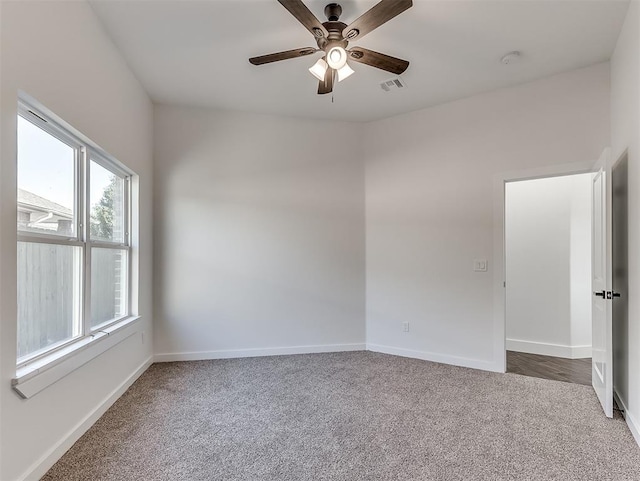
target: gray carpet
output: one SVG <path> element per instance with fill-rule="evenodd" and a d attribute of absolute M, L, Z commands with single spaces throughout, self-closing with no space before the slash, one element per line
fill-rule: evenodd
<path fill-rule="evenodd" d="M 378 480 L 640 480 L 640 451 L 622 419 L 606 420 L 590 387 L 508 374 L 496 374 L 368 352 L 359 352 L 158 364 L 152 366 L 42 479 L 50 481 L 99 480 Z"/>

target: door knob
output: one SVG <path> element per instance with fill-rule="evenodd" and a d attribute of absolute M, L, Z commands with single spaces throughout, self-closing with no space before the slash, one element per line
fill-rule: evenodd
<path fill-rule="evenodd" d="M 618 292 L 613 291 L 612 294 L 613 297 L 621 297 L 621 294 Z"/>
<path fill-rule="evenodd" d="M 604 290 L 599 292 L 594 292 L 594 295 L 597 296 L 602 297 L 604 300 L 605 296 L 605 292 Z"/>

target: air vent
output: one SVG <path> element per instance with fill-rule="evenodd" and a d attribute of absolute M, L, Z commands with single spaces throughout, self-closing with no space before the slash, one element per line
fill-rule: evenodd
<path fill-rule="evenodd" d="M 390 91 L 402 89 L 406 88 L 406 83 L 399 77 L 385 81 L 380 84 L 381 88 L 386 92 L 390 92 Z"/>

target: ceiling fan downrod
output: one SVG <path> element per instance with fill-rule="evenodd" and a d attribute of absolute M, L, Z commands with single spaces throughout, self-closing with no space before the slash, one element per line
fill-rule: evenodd
<path fill-rule="evenodd" d="M 342 13 L 342 8 L 339 4 L 335 3 L 330 3 L 325 7 L 324 12 L 329 22 L 333 22 L 338 21 L 340 16 Z"/>

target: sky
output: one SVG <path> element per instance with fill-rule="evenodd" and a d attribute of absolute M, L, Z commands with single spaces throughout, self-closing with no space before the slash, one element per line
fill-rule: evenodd
<path fill-rule="evenodd" d="M 49 134 L 22 117 L 18 115 L 18 187 L 73 210 L 74 202 L 74 149 Z M 91 201 L 92 206 L 99 201 L 105 188 L 110 182 L 111 173 L 102 167 L 92 163 L 91 174 L 92 178 Z"/>

